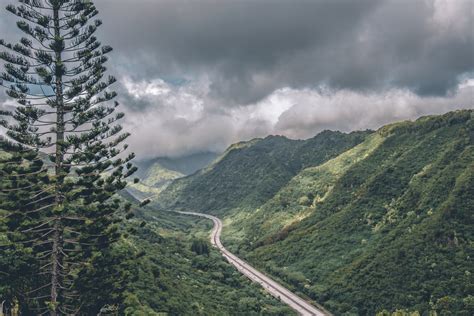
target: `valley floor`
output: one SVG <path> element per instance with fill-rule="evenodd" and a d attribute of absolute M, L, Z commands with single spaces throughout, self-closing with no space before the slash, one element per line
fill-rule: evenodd
<path fill-rule="evenodd" d="M 202 217 L 212 220 L 214 224 L 210 237 L 212 245 L 219 249 L 219 250 L 227 261 L 236 267 L 237 270 L 254 282 L 259 284 L 272 295 L 285 303 L 301 315 L 316 316 L 332 315 L 330 313 L 314 306 L 310 304 L 305 300 L 290 291 L 270 278 L 254 268 L 247 263 L 230 252 L 222 245 L 220 238 L 223 226 L 221 220 L 214 216 L 206 214 L 193 212 L 177 212 L 181 214 Z"/>

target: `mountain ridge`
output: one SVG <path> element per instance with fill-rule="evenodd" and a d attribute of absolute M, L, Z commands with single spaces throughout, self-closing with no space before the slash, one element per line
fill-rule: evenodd
<path fill-rule="evenodd" d="M 421 117 L 415 121 L 405 121 L 387 125 L 374 132 L 367 132 L 354 143 L 340 147 L 340 152 L 334 152 L 334 143 L 321 141 L 321 134 L 309 152 L 285 145 L 287 141 L 281 138 L 271 138 L 256 141 L 246 148 L 235 148 L 208 170 L 173 182 L 158 198 L 170 199 L 160 207 L 164 209 L 202 210 L 224 217 L 223 243 L 232 251 L 286 284 L 294 290 L 302 292 L 322 304 L 337 315 L 367 315 L 387 310 L 406 309 L 423 313 L 436 312 L 443 315 L 453 311 L 458 315 L 470 315 L 474 310 L 474 297 L 469 295 L 473 282 L 470 260 L 474 255 L 473 247 L 472 188 L 474 184 L 473 110 L 459 110 L 442 115 Z M 283 178 L 282 171 L 294 170 Z M 332 136 L 339 134 L 325 133 L 324 138 Z M 253 166 L 248 170 L 241 166 Z M 227 181 L 234 181 L 230 187 Z"/>
<path fill-rule="evenodd" d="M 269 198 L 283 185 L 298 173 L 300 169 L 306 166 L 314 165 L 333 157 L 361 142 L 371 131 L 347 133 L 325 131 L 308 140 L 291 140 L 284 137 L 274 136 L 238 143 L 231 146 L 209 166 L 192 175 L 173 181 L 159 196 L 155 202 L 160 208 L 178 208 L 187 207 L 191 209 L 206 212 L 210 209 L 230 209 L 244 200 L 249 207 L 257 206 Z M 181 194 L 187 196 L 187 200 L 173 205 L 175 197 Z M 198 191 L 205 185 L 209 185 L 205 191 Z M 227 192 L 231 192 L 235 196 L 227 197 Z"/>

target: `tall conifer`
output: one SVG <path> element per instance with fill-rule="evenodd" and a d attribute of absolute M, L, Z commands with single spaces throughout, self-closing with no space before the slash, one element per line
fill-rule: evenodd
<path fill-rule="evenodd" d="M 43 240 L 31 229 L 30 223 L 36 223 L 40 214 L 34 210 L 51 202 L 49 195 L 44 189 L 50 179 L 41 159 L 35 151 L 25 150 L 0 138 L 0 281 L 0 297 L 6 310 L 12 310 L 16 305 L 20 305 L 22 314 L 34 314 L 35 302 L 29 299 L 29 294 L 35 295 L 33 290 L 46 282 L 45 276 L 39 273 L 40 260 L 36 259 L 33 249 L 39 254 L 45 245 L 41 244 Z"/>
<path fill-rule="evenodd" d="M 29 247 L 38 263 L 34 288 L 30 289 L 25 296 L 38 313 L 48 312 L 52 315 L 77 313 L 81 305 L 81 296 L 76 287 L 77 279 L 85 265 L 101 254 L 118 237 L 115 213 L 123 207 L 127 213 L 131 205 L 121 206 L 119 200 L 112 196 L 126 186 L 125 179 L 134 173 L 136 169 L 129 161 L 135 156 L 124 154 L 128 146 L 123 144 L 128 135 L 117 122 L 125 115 L 115 111 L 119 104 L 114 100 L 116 93 L 108 89 L 116 80 L 111 76 L 105 77 L 107 54 L 113 51 L 111 47 L 101 45 L 95 34 L 102 21 L 95 18 L 99 13 L 91 0 L 18 0 L 18 5 L 8 5 L 7 10 L 21 19 L 16 24 L 25 35 L 17 44 L 10 44 L 0 39 L 0 45 L 5 48 L 0 57 L 5 63 L 5 70 L 0 76 L 0 82 L 9 96 L 18 102 L 14 111 L 2 111 L 0 121 L 9 139 L 18 146 L 20 154 L 41 151 L 47 153 L 51 162 L 47 178 L 40 181 L 25 178 L 23 183 L 16 183 L 16 190 L 22 193 L 22 197 L 6 216 L 8 224 L 15 234 L 11 234 L 11 241 L 20 241 L 25 247 Z M 39 159 L 35 156 L 29 163 L 30 168 L 10 173 L 11 178 L 22 172 L 32 175 L 43 174 L 46 167 L 33 162 Z M 6 185 L 0 198 L 6 202 L 11 185 Z M 34 188 L 28 196 L 23 195 L 30 187 Z"/>

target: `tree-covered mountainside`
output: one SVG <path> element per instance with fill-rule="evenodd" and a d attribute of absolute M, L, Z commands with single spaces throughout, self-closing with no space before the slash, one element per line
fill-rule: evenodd
<path fill-rule="evenodd" d="M 358 132 L 347 134 L 336 132 L 326 131 L 309 140 L 292 140 L 279 136 L 270 136 L 264 139 L 255 139 L 251 141 L 239 143 L 232 146 L 210 166 L 190 176 L 176 180 L 162 192 L 156 202 L 163 208 L 182 208 L 207 212 L 222 212 L 237 207 L 243 207 L 250 208 L 257 207 L 272 197 L 284 185 L 301 170 L 307 167 L 318 165 L 336 156 L 363 141 L 371 132 Z"/>
<path fill-rule="evenodd" d="M 136 217 L 126 222 L 124 228 L 133 227 L 132 232 L 122 238 L 114 250 L 124 258 L 119 271 L 125 273 L 122 300 L 122 313 L 129 315 L 280 315 L 294 315 L 293 311 L 244 277 L 228 263 L 224 259 L 217 250 L 210 246 L 208 240 L 208 234 L 212 222 L 169 212 L 154 212 L 150 209 L 136 210 Z M 143 226 L 142 221 L 146 221 L 147 225 Z"/>
<path fill-rule="evenodd" d="M 174 180 L 183 177 L 184 175 L 176 171 L 170 170 L 164 167 L 158 163 L 154 163 L 147 168 L 141 171 L 138 176 L 141 180 L 140 182 L 136 182 L 130 181 L 128 186 L 126 190 L 130 192 L 136 196 L 142 199 L 148 198 L 152 198 L 160 193 L 164 189 Z"/>
<path fill-rule="evenodd" d="M 96 314 L 102 308 L 102 314 L 145 315 L 294 315 L 290 309 L 244 277 L 222 258 L 218 251 L 210 246 L 207 239 L 211 222 L 168 212 L 163 212 L 151 215 L 151 209 L 141 209 L 134 207 L 135 218 L 126 218 L 124 213 L 120 229 L 122 236 L 109 251 L 93 258 L 94 265 L 80 274 L 80 292 L 88 303 L 83 305 L 83 314 Z M 4 300 L 12 295 L 11 289 L 12 283 L 21 283 L 25 278 L 34 277 L 29 274 L 31 262 L 29 249 L 19 244 L 0 255 L 0 299 Z M 5 228 L 5 211 L 0 208 L 0 244 L 4 245 L 8 240 Z M 126 190 L 120 193 L 122 201 L 138 204 Z M 0 159 L 11 156 L 5 149 L 0 138 Z M 20 306 L 10 306 L 14 310 Z M 0 181 L 7 181 L 2 176 Z M 9 306 L 3 306 L 9 311 Z"/>
<path fill-rule="evenodd" d="M 142 179 L 143 183 L 149 186 L 154 186 L 159 185 L 161 181 L 189 175 L 209 165 L 218 155 L 211 152 L 206 152 L 173 158 L 165 157 L 159 157 L 159 158 L 137 161 L 136 164 L 139 169 L 135 175 Z"/>
<path fill-rule="evenodd" d="M 184 176 L 184 174 L 173 170 L 168 169 L 164 167 L 159 163 L 155 163 L 148 168 L 142 170 L 145 171 L 138 175 L 142 179 L 141 183 L 148 186 L 153 187 L 159 187 L 166 183 L 170 181 Z"/>
<path fill-rule="evenodd" d="M 276 277 L 293 289 L 315 300 L 337 315 L 373 315 L 384 310 L 404 309 L 424 313 L 436 311 L 439 315 L 474 315 L 473 261 L 474 203 L 474 152 L 473 141 L 474 133 L 473 110 L 465 110 L 388 125 L 373 133 L 348 134 L 325 132 L 316 137 L 304 148 L 305 142 L 294 142 L 278 136 L 234 145 L 213 165 L 193 176 L 176 181 L 160 196 L 162 205 L 204 211 L 224 216 L 224 244 L 257 267 Z"/>
<path fill-rule="evenodd" d="M 152 160 L 147 162 L 157 162 L 167 169 L 175 171 L 185 175 L 190 175 L 203 168 L 210 164 L 214 160 L 218 157 L 218 154 L 211 152 L 203 152 L 177 157 L 163 157 Z"/>
<path fill-rule="evenodd" d="M 81 274 L 83 293 L 110 293 L 100 288 L 113 287 L 112 296 L 95 295 L 83 308 L 85 312 L 98 310 L 94 302 L 111 301 L 109 308 L 128 315 L 157 315 L 162 312 L 174 315 L 291 315 L 292 311 L 251 283 L 230 266 L 207 241 L 211 222 L 155 209 L 158 204 L 219 214 L 224 219 L 223 242 L 232 251 L 302 295 L 309 297 L 337 315 L 390 315 L 386 311 L 405 310 L 426 315 L 474 315 L 473 256 L 474 206 L 474 110 L 465 110 L 385 126 L 377 131 L 346 134 L 326 131 L 308 141 L 294 141 L 281 137 L 271 137 L 234 145 L 208 167 L 193 175 L 176 180 L 161 195 L 162 200 L 144 209 L 133 208 L 136 217 L 127 219 L 123 213 L 120 231 L 124 234 L 107 254 L 93 258 L 95 268 Z M 0 265 L 11 266 L 7 253 L 0 258 Z M 28 262 L 17 262 L 11 268 L 23 270 Z M 101 285 L 91 283 L 96 274 L 103 276 Z M 9 287 L 0 285 L 0 295 L 8 295 Z M 133 199 L 127 192 L 121 192 L 122 199 Z M 7 238 L 0 233 L 0 241 Z"/>
<path fill-rule="evenodd" d="M 190 155 L 172 158 L 166 157 L 137 161 L 136 164 L 139 168 L 136 174 L 136 176 L 142 180 L 138 183 L 130 183 L 127 189 L 135 195 L 141 198 L 153 198 L 166 188 L 173 180 L 192 174 L 198 170 L 203 168 L 211 163 L 217 156 L 217 154 L 210 152 L 204 152 Z"/>

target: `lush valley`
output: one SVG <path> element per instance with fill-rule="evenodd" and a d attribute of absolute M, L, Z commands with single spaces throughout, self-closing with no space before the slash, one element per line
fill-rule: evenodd
<path fill-rule="evenodd" d="M 474 316 L 474 2 L 469 0 L 250 1 L 0 0 L 0 143 L 0 316 L 46 315 L 205 316 Z"/>
<path fill-rule="evenodd" d="M 120 225 L 121 236 L 110 249 L 95 253 L 86 269 L 81 270 L 76 285 L 84 297 L 86 302 L 82 307 L 82 312 L 86 315 L 96 314 L 100 310 L 102 315 L 185 315 L 289 315 L 294 314 L 290 309 L 242 276 L 225 261 L 215 248 L 210 247 L 207 240 L 210 222 L 169 212 L 154 213 L 150 208 L 137 208 L 138 202 L 125 190 L 119 197 L 124 204 L 129 203 L 135 205 L 132 210 L 133 217 L 121 213 L 117 214 Z M 34 261 L 30 256 L 31 248 L 12 243 L 5 216 L 10 213 L 1 209 L 1 205 L 9 206 L 14 201 L 2 200 L 0 206 L 0 244 L 2 252 L 0 259 L 0 298 L 9 303 L 12 296 L 16 298 L 15 288 L 29 278 L 36 278 L 30 266 Z M 19 305 L 6 305 L 2 307 L 9 311 L 19 310 L 26 315 L 32 311 L 25 310 L 21 295 Z M 9 147 L 0 141 L 0 160 L 12 156 L 4 150 Z M 4 165 L 0 163 L 0 171 L 5 171 Z"/>
<path fill-rule="evenodd" d="M 474 311 L 472 260 L 474 254 L 473 241 L 474 134 L 473 111 L 459 111 L 440 116 L 426 117 L 413 122 L 396 123 L 372 132 L 343 133 L 324 132 L 307 141 L 294 141 L 281 137 L 270 137 L 233 145 L 220 157 L 198 172 L 188 175 L 157 162 L 152 163 L 139 174 L 144 180 L 134 189 L 146 196 L 154 188 L 153 203 L 145 208 L 133 208 L 134 218 L 120 214 L 122 236 L 107 253 L 92 259 L 99 270 L 85 271 L 83 289 L 97 289 L 97 285 L 88 283 L 96 275 L 108 275 L 100 287 L 115 289 L 108 296 L 91 298 L 91 302 L 111 302 L 109 308 L 128 315 L 157 315 L 162 312 L 171 315 L 290 315 L 292 311 L 251 283 L 226 262 L 206 240 L 212 223 L 165 210 L 195 210 L 217 214 L 225 221 L 223 242 L 229 249 L 303 296 L 320 303 L 336 315 L 390 315 L 387 311 L 403 310 L 441 315 L 472 315 Z M 124 190 L 121 199 L 130 201 L 134 198 Z M 0 265 L 9 265 L 8 257 L 4 257 Z M 84 311 L 100 308 L 92 303 Z M 0 288 L 7 295 L 9 286 Z M 160 182 L 167 182 L 160 190 Z"/>
<path fill-rule="evenodd" d="M 157 315 L 162 312 L 168 315 L 294 315 L 291 310 L 245 278 L 225 261 L 218 251 L 210 246 L 207 239 L 211 225 L 209 221 L 167 212 L 153 212 L 149 209 L 136 210 L 136 218 L 127 222 L 126 227 L 133 227 L 133 231 L 121 239 L 116 249 L 129 258 L 125 262 L 128 280 L 123 290 L 123 313 L 127 315 Z M 144 226 L 140 225 L 144 221 L 148 223 Z"/>
<path fill-rule="evenodd" d="M 225 220 L 224 244 L 256 266 L 278 278 L 290 287 L 322 304 L 337 315 L 369 315 L 386 310 L 404 309 L 424 313 L 436 311 L 439 315 L 472 315 L 474 311 L 472 264 L 474 220 L 472 210 L 474 181 L 473 110 L 465 110 L 386 126 L 373 133 L 368 132 L 348 134 L 325 132 L 304 143 L 275 137 L 235 145 L 211 166 L 191 176 L 177 180 L 161 193 L 155 204 L 165 208 L 197 210 L 220 215 Z"/>

